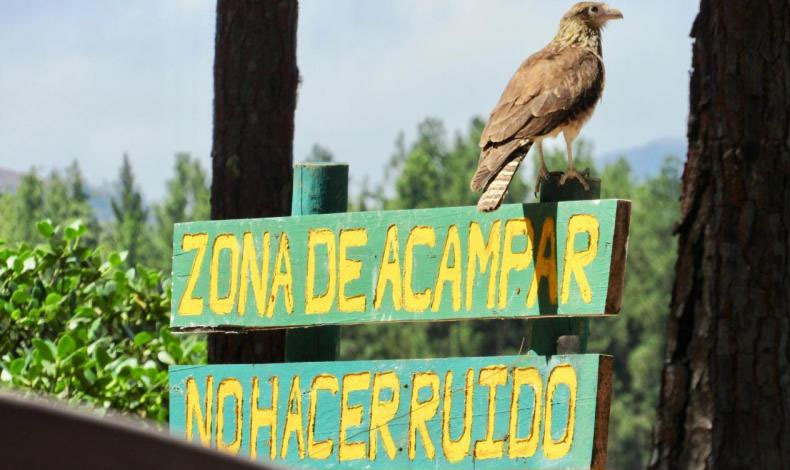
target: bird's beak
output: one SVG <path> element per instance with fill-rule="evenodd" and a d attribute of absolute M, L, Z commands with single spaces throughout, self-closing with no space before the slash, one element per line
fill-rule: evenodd
<path fill-rule="evenodd" d="M 622 14 L 618 9 L 612 8 L 607 6 L 602 17 L 603 20 L 606 21 L 614 19 L 623 19 L 623 15 Z"/>

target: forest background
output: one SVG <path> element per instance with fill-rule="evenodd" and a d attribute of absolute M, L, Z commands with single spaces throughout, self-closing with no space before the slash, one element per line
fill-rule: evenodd
<path fill-rule="evenodd" d="M 104 206 L 88 188 L 76 160 L 64 171 L 41 175 L 35 168 L 21 176 L 17 184 L 0 192 L 0 330 L 9 332 L 0 337 L 0 385 L 51 394 L 66 400 L 87 402 L 99 408 L 167 422 L 167 365 L 205 363 L 206 341 L 194 335 L 174 336 L 167 331 L 170 307 L 170 263 L 174 222 L 209 219 L 210 176 L 197 159 L 186 153 L 178 153 L 162 200 L 146 205 L 133 170 L 133 159 L 126 155 Z M 622 468 L 643 467 L 647 459 L 662 364 L 665 326 L 675 256 L 673 228 L 679 209 L 679 155 L 666 155 L 658 171 L 636 173 L 627 154 L 603 163 L 593 158 L 591 142 L 579 141 L 576 152 L 580 167 L 588 167 L 603 179 L 602 197 L 632 199 L 633 208 L 623 312 L 617 317 L 591 321 L 590 351 L 611 354 L 615 359 L 615 377 L 610 432 L 610 464 Z M 441 120 L 430 118 L 420 123 L 412 141 L 400 134 L 382 171 L 383 181 L 372 186 L 367 180 L 354 180 L 349 211 L 474 205 L 477 195 L 468 190 L 468 180 L 476 165 L 479 153 L 477 143 L 484 121 L 473 117 L 467 130 L 449 135 Z M 512 320 L 495 322 L 479 321 L 429 324 L 374 325 L 343 327 L 340 353 L 342 360 L 495 355 L 521 353 L 527 322 Z M 534 202 L 533 190 L 524 176 L 513 184 L 507 202 Z M 304 160 L 323 162 L 335 161 L 330 150 L 316 144 Z M 546 155 L 551 169 L 563 169 L 565 155 L 557 149 Z"/>

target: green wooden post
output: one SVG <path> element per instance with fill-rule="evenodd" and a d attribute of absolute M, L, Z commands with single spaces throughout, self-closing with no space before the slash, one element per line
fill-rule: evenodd
<path fill-rule="evenodd" d="M 589 329 L 589 318 L 574 318 L 538 319 L 528 321 L 529 350 L 540 355 L 569 354 L 586 352 Z M 541 185 L 539 201 L 543 203 L 582 200 L 591 200 L 600 199 L 601 187 L 601 178 L 586 177 L 590 189 L 585 189 L 577 179 L 570 179 L 563 185 L 559 184 L 563 172 L 551 172 L 547 181 Z"/>
<path fill-rule="evenodd" d="M 301 163 L 295 165 L 293 180 L 292 216 L 346 212 L 348 203 L 348 182 L 349 168 L 347 164 L 327 163 Z M 286 334 L 286 362 L 329 361 L 337 359 L 339 350 L 340 326 L 322 326 L 320 327 L 306 328 L 289 330 Z"/>

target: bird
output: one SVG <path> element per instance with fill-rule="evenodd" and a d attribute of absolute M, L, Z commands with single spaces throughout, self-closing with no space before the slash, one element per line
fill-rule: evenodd
<path fill-rule="evenodd" d="M 588 184 L 583 176 L 575 170 L 573 162 L 572 143 L 592 114 L 603 93 L 605 77 L 601 40 L 601 32 L 609 20 L 624 18 L 620 11 L 600 2 L 581 2 L 574 5 L 561 19 L 557 33 L 549 44 L 526 59 L 513 75 L 492 111 L 479 141 L 481 151 L 477 169 L 471 181 L 472 191 L 483 191 L 477 205 L 478 211 L 489 212 L 500 208 L 512 179 L 531 147 L 535 146 L 540 159 L 535 192 L 539 190 L 542 181 L 549 177 L 543 155 L 542 140 L 548 137 L 555 137 L 562 133 L 566 144 L 568 165 L 560 180 L 561 185 L 569 179 L 576 179 L 588 190 Z"/>

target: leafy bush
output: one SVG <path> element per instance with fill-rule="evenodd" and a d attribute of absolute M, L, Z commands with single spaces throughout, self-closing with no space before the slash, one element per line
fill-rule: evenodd
<path fill-rule="evenodd" d="M 72 401 L 83 401 L 100 407 L 134 414 L 159 421 L 167 420 L 168 409 L 168 364 L 196 364 L 205 362 L 205 342 L 194 336 L 176 337 L 169 333 L 170 283 L 161 273 L 141 267 L 125 269 L 125 253 L 112 252 L 103 257 L 100 249 L 85 243 L 87 228 L 79 220 L 61 229 L 47 220 L 37 223 L 37 229 L 47 242 L 33 247 L 23 243 L 14 248 L 0 244 L 0 385 L 32 390 Z"/>

